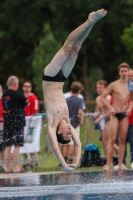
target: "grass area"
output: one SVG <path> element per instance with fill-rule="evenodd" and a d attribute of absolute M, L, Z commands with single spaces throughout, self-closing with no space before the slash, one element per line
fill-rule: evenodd
<path fill-rule="evenodd" d="M 49 172 L 58 171 L 62 171 L 59 167 L 59 162 L 57 158 L 51 153 L 50 153 L 47 159 L 40 162 L 39 168 L 37 170 L 33 169 L 34 172 Z M 77 166 L 79 167 L 75 170 L 78 171 L 89 171 L 96 170 L 94 171 L 102 170 L 102 167 L 88 167 L 80 168 L 80 166 Z"/>
<path fill-rule="evenodd" d="M 41 149 L 39 154 L 38 155 L 40 160 L 38 169 L 33 169 L 33 171 L 42 172 L 49 172 L 58 171 L 62 171 L 59 167 L 59 162 L 55 155 L 53 153 L 51 146 L 50 147 L 50 152 L 48 153 L 47 154 L 46 149 L 48 145 L 46 144 L 47 138 L 46 132 L 46 128 L 44 129 L 42 129 L 41 140 L 40 139 L 41 145 Z M 83 149 L 86 144 L 91 144 L 89 143 L 96 144 L 99 148 L 102 156 L 103 154 L 103 147 L 101 142 L 99 139 L 100 135 L 99 131 L 95 130 L 91 121 L 88 117 L 88 120 L 87 117 L 84 121 L 84 123 L 81 127 L 81 131 L 80 138 L 82 145 L 82 154 L 84 153 Z M 104 168 L 102 167 L 88 167 L 80 168 L 80 162 L 79 165 L 76 171 L 96 171 L 101 170 Z M 127 167 L 131 168 L 130 167 L 130 157 L 127 157 Z M 129 151 L 129 144 L 128 146 L 128 153 Z"/>

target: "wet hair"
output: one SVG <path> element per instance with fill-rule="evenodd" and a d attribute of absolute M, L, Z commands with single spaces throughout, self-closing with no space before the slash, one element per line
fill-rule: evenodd
<path fill-rule="evenodd" d="M 96 86 L 97 84 L 102 85 L 106 88 L 107 88 L 108 84 L 105 80 L 100 80 L 96 82 Z"/>
<path fill-rule="evenodd" d="M 77 81 L 76 81 L 72 82 L 72 83 L 70 87 L 70 88 L 72 92 L 72 93 L 76 94 L 77 93 L 81 90 L 82 92 L 84 89 L 84 88 L 83 84 Z"/>
<path fill-rule="evenodd" d="M 64 138 L 61 132 L 61 134 L 58 134 L 58 127 L 56 133 L 58 143 L 63 144 L 67 144 L 71 141 L 69 140 L 64 140 Z"/>
<path fill-rule="evenodd" d="M 122 63 L 118 66 L 117 70 L 118 69 L 119 72 L 121 68 L 125 68 L 130 69 L 130 66 L 125 62 L 123 63 Z"/>
<path fill-rule="evenodd" d="M 10 76 L 7 80 L 7 85 L 8 87 L 14 85 L 14 83 L 18 82 L 19 81 L 18 77 L 17 77 L 13 75 L 14 76 Z"/>
<path fill-rule="evenodd" d="M 25 82 L 24 80 L 23 87 L 25 83 L 29 83 L 31 86 L 32 88 L 33 85 L 31 81 L 30 80 L 26 80 Z"/>

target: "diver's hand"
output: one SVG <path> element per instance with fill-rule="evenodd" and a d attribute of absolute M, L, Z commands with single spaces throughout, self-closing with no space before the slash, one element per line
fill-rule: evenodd
<path fill-rule="evenodd" d="M 74 168 L 73 167 L 69 167 L 68 165 L 68 167 L 64 169 L 66 174 L 68 174 L 72 172 L 73 170 L 74 172 Z"/>

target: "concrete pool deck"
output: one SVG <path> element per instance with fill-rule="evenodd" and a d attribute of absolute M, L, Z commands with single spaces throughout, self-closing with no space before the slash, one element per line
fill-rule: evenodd
<path fill-rule="evenodd" d="M 30 176 L 43 175 L 54 174 L 65 173 L 60 171 L 55 172 L 57 171 L 53 172 L 35 172 L 27 171 L 29 172 L 21 173 L 6 173 L 8 174 L 4 173 L 0 173 L 0 179 L 14 178 L 19 177 L 26 177 Z"/>
<path fill-rule="evenodd" d="M 26 171 L 28 172 L 20 173 L 6 173 L 8 174 L 4 173 L 0 173 L 0 179 L 14 178 L 19 177 L 17 178 L 22 177 L 28 177 L 32 176 L 45 175 L 60 174 L 67 174 L 63 171 L 55 171 L 51 172 L 53 171 L 49 172 L 38 172 Z M 72 173 L 84 173 L 91 172 L 89 173 L 93 172 L 96 173 L 94 172 L 102 173 L 106 173 L 105 171 L 101 170 L 92 171 L 88 170 L 88 171 L 86 170 L 84 171 L 75 171 Z M 117 170 L 111 170 L 110 173 L 119 173 L 119 171 Z M 130 172 L 133 173 L 133 170 L 129 170 L 131 169 L 127 170 L 126 171 L 130 173 Z M 125 170 L 122 171 L 125 172 Z"/>

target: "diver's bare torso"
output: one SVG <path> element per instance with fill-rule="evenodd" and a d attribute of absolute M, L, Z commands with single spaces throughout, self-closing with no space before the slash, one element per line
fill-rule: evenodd
<path fill-rule="evenodd" d="M 44 101 L 46 112 L 47 118 L 49 123 L 53 124 L 57 127 L 59 123 L 60 123 L 62 119 L 65 119 L 67 123 L 70 123 L 69 118 L 68 108 L 66 102 L 66 101 L 64 97 L 63 90 L 64 83 L 60 82 L 53 82 L 43 81 L 42 86 L 43 84 L 43 89 Z"/>

